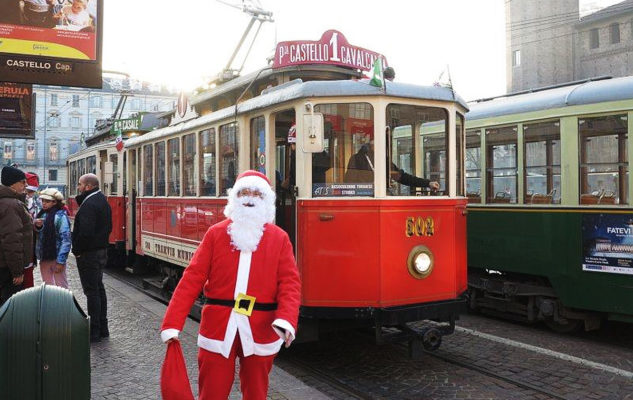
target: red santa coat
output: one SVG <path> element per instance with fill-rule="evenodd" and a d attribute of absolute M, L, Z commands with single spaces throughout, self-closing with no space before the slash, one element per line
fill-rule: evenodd
<path fill-rule="evenodd" d="M 263 311 L 253 310 L 250 317 L 234 312 L 230 307 L 219 305 L 204 305 L 197 344 L 205 349 L 228 357 L 238 331 L 245 357 L 254 354 L 263 356 L 276 354 L 283 343 L 283 333 L 277 327 L 290 331 L 293 337 L 296 331 L 300 301 L 300 280 L 289 238 L 283 230 L 272 224 L 266 224 L 264 232 L 255 252 L 251 253 L 237 250 L 233 246 L 227 228 L 231 221 L 227 219 L 209 228 L 180 281 L 168 306 L 161 328 L 161 337 L 165 341 L 174 336 L 181 330 L 191 307 L 202 289 L 205 297 L 217 299 L 235 299 L 239 292 L 256 298 L 256 302 L 279 304 L 276 311 Z"/>

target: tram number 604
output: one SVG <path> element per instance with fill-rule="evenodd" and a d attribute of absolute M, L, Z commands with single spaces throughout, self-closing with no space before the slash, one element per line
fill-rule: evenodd
<path fill-rule="evenodd" d="M 420 237 L 425 236 L 433 236 L 434 232 L 434 221 L 432 217 L 408 217 L 406 220 L 405 234 L 407 237 L 418 236 Z"/>

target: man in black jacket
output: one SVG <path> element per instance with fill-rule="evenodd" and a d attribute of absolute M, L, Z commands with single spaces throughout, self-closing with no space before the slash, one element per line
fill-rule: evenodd
<path fill-rule="evenodd" d="M 107 249 L 109 241 L 109 235 L 112 229 L 111 220 L 111 210 L 106 198 L 99 189 L 99 180 L 95 174 L 86 174 L 80 177 L 77 189 L 80 193 L 76 198 L 79 208 L 75 216 L 72 238 L 72 251 L 75 256 L 83 290 L 87 298 L 87 306 L 90 319 L 90 342 L 99 342 L 101 338 L 109 336 L 107 317 L 107 300 L 104 286 L 102 280 L 103 269 L 107 261 Z"/>

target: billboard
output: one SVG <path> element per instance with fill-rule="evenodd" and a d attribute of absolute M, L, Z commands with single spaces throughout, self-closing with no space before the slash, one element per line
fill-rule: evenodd
<path fill-rule="evenodd" d="M 4 81 L 69 86 L 101 88 L 102 82 L 101 73 L 102 21 L 103 0 L 0 0 L 0 74 Z"/>
<path fill-rule="evenodd" d="M 32 85 L 0 82 L 0 138 L 34 138 L 35 126 L 35 98 L 32 89 Z"/>

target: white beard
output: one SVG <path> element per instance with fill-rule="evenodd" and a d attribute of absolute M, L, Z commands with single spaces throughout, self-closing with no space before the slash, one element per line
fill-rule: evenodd
<path fill-rule="evenodd" d="M 274 197 L 271 202 L 258 197 L 244 196 L 242 197 L 230 196 L 229 201 L 225 209 L 225 215 L 232 220 L 228 227 L 227 231 L 231 238 L 231 244 L 240 251 L 255 252 L 264 232 L 265 223 L 271 223 L 275 214 Z M 245 204 L 253 205 L 250 207 Z"/>

